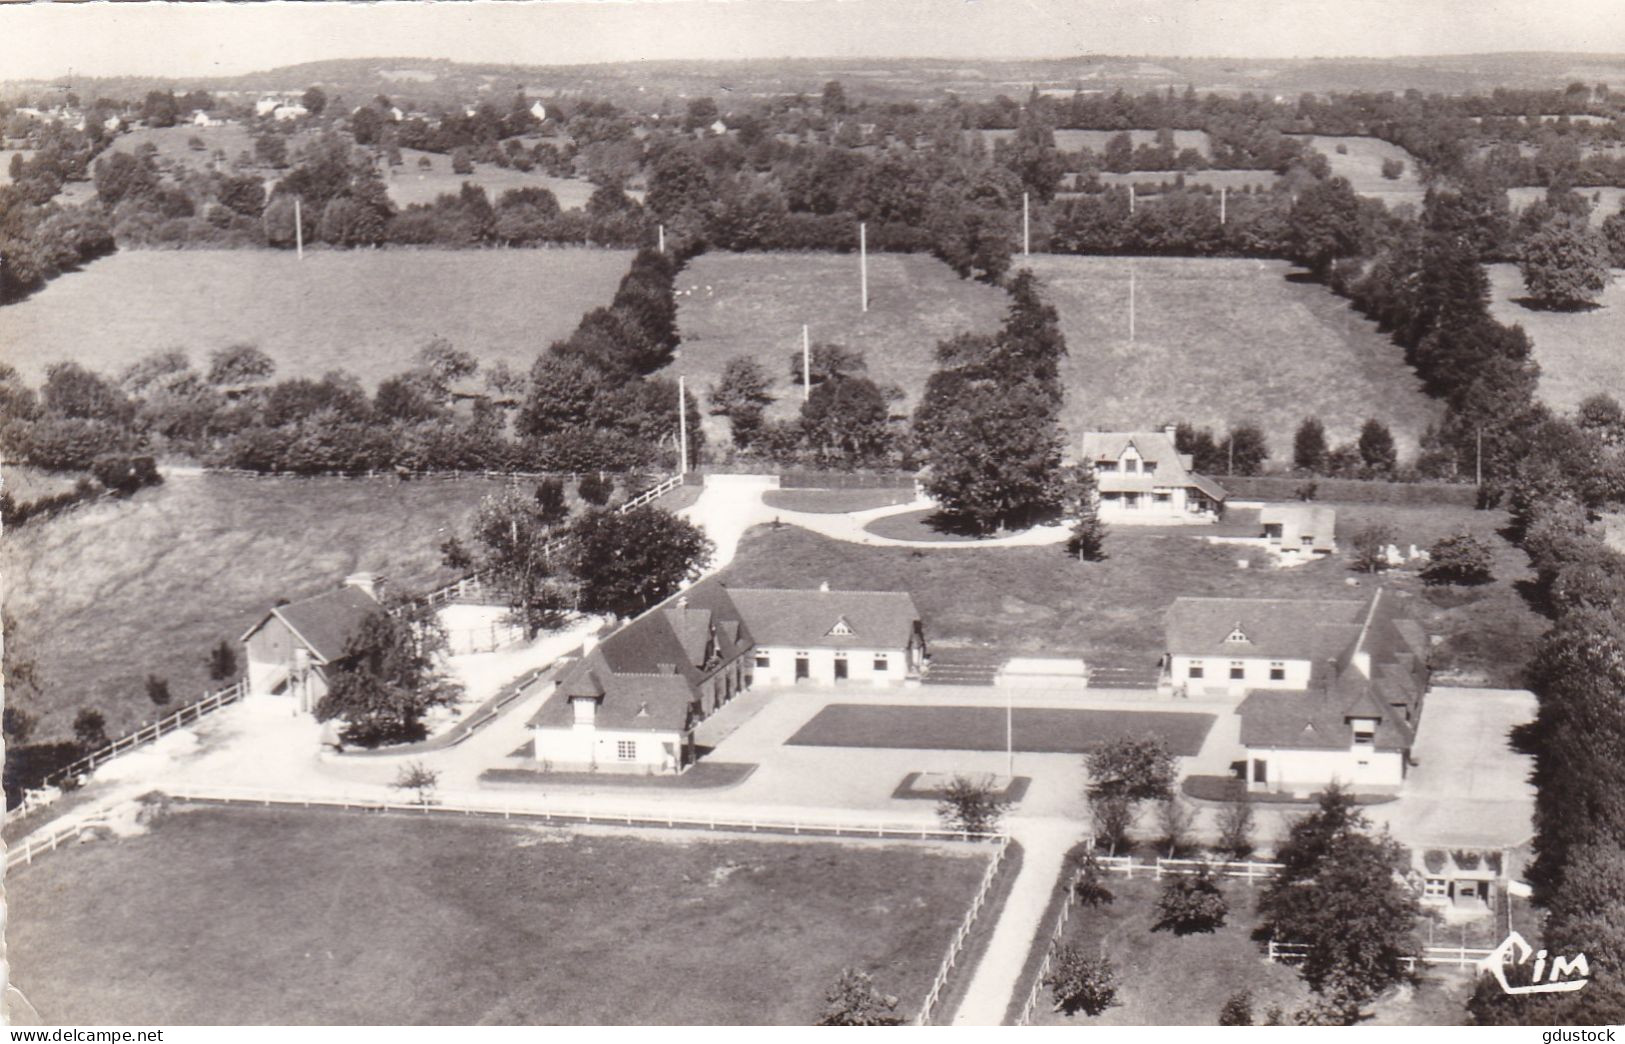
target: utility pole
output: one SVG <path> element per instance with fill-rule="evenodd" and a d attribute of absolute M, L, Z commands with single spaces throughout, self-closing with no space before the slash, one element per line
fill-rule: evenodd
<path fill-rule="evenodd" d="M 866 238 L 866 223 L 860 223 L 860 268 L 862 312 L 867 313 L 869 304 Z"/>
<path fill-rule="evenodd" d="M 1129 211 L 1132 216 L 1135 212 L 1136 194 L 1134 185 L 1132 183 L 1128 186 L 1129 194 Z"/>
<path fill-rule="evenodd" d="M 302 219 L 301 202 L 300 198 L 296 196 L 294 204 L 295 212 L 296 254 L 298 259 L 302 259 L 303 244 L 302 229 Z"/>
<path fill-rule="evenodd" d="M 679 375 L 679 400 L 678 404 L 679 420 L 679 454 L 680 458 L 678 468 L 679 476 L 685 476 L 688 469 L 688 440 L 686 416 L 686 377 Z"/>
<path fill-rule="evenodd" d="M 1482 486 L 1482 426 L 1476 428 L 1476 452 L 1475 475 L 1475 484 L 1480 487 Z"/>
<path fill-rule="evenodd" d="M 1220 221 L 1221 225 L 1226 224 L 1226 188 L 1221 185 L 1220 200 Z"/>
<path fill-rule="evenodd" d="M 666 253 L 665 242 L 665 234 L 663 223 L 658 225 L 658 249 L 661 254 Z"/>
<path fill-rule="evenodd" d="M 1030 209 L 1029 192 L 1023 192 L 1023 256 L 1030 256 Z"/>
<path fill-rule="evenodd" d="M 807 401 L 810 395 L 810 340 L 808 326 L 804 324 L 803 329 L 803 401 Z"/>

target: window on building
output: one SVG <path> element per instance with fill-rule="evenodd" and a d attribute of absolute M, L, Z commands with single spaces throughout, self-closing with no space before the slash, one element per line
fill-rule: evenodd
<path fill-rule="evenodd" d="M 1438 878 L 1426 878 L 1424 885 L 1424 896 L 1435 898 L 1443 898 L 1448 895 L 1449 887 L 1446 879 Z"/>
<path fill-rule="evenodd" d="M 1137 459 L 1129 458 L 1124 460 L 1123 464 L 1125 473 L 1138 473 L 1140 463 Z"/>
<path fill-rule="evenodd" d="M 1314 539 L 1311 534 L 1310 536 L 1301 536 L 1301 545 L 1304 547 L 1313 547 Z"/>
<path fill-rule="evenodd" d="M 1281 681 L 1285 680 L 1285 666 L 1283 661 L 1271 661 L 1269 669 L 1269 678 L 1273 681 Z"/>
<path fill-rule="evenodd" d="M 621 740 L 616 743 L 617 757 L 619 761 L 633 761 L 637 760 L 637 742 L 634 740 Z"/>
<path fill-rule="evenodd" d="M 1242 628 L 1238 623 L 1226 638 L 1226 643 L 1250 643 L 1250 640 Z"/>
<path fill-rule="evenodd" d="M 878 673 L 886 673 L 889 669 L 889 661 L 888 654 L 883 652 L 878 652 L 874 654 L 873 665 L 873 670 Z"/>
<path fill-rule="evenodd" d="M 1205 672 L 1203 661 L 1191 661 L 1189 668 L 1189 678 L 1194 679 L 1200 679 L 1204 678 Z"/>
<path fill-rule="evenodd" d="M 1360 718 L 1351 720 L 1354 744 L 1358 746 L 1374 746 L 1374 739 L 1377 723 L 1375 719 Z"/>
<path fill-rule="evenodd" d="M 1240 680 L 1245 678 L 1245 663 L 1242 661 L 1231 661 L 1229 669 L 1229 677 L 1233 680 Z"/>
<path fill-rule="evenodd" d="M 1171 494 L 1166 492 L 1154 492 L 1153 499 L 1156 503 L 1163 504 L 1171 503 Z"/>
<path fill-rule="evenodd" d="M 1156 462 L 1152 461 L 1142 461 L 1142 469 L 1144 473 L 1149 475 L 1155 473 L 1157 468 Z"/>
<path fill-rule="evenodd" d="M 1118 464 L 1114 461 L 1106 461 L 1097 463 L 1097 470 L 1101 472 L 1114 473 L 1118 471 Z"/>
<path fill-rule="evenodd" d="M 754 662 L 756 667 L 765 669 L 771 667 L 770 654 L 764 651 L 758 651 L 755 655 Z"/>

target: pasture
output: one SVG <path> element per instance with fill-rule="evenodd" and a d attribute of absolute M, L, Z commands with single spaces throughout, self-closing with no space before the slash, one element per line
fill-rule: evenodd
<path fill-rule="evenodd" d="M 1590 187 L 1582 186 L 1574 190 L 1591 203 L 1589 222 L 1594 226 L 1600 225 L 1605 219 L 1620 212 L 1625 202 L 1625 188 L 1615 187 Z M 1510 207 L 1515 214 L 1536 202 L 1546 198 L 1547 189 L 1536 186 L 1524 186 L 1507 189 Z"/>
<path fill-rule="evenodd" d="M 668 832 L 631 836 L 416 816 L 371 816 L 321 811 L 210 808 L 169 810 L 144 835 L 64 849 L 7 879 L 8 953 L 13 979 L 48 1023 L 136 1025 L 360 1024 L 483 1025 L 725 1024 L 811 1025 L 821 1013 L 824 991 L 846 966 L 868 971 L 911 1019 L 985 870 L 986 850 L 925 844 L 742 839 Z"/>
<path fill-rule="evenodd" d="M 1410 203 L 1420 208 L 1425 191 L 1418 176 L 1417 161 L 1403 148 L 1376 138 L 1360 136 L 1326 136 L 1292 135 L 1306 140 L 1327 158 L 1333 174 L 1348 179 L 1356 193 L 1380 199 L 1391 208 L 1402 203 Z M 1405 170 L 1397 180 L 1382 177 L 1381 164 L 1390 158 L 1405 163 Z"/>
<path fill-rule="evenodd" d="M 1186 171 L 1141 171 L 1129 173 L 1102 172 L 1097 176 L 1101 183 L 1108 186 L 1136 185 L 1154 188 L 1163 184 L 1174 185 L 1181 176 L 1188 187 L 1209 186 L 1216 191 L 1222 187 L 1236 193 L 1250 187 L 1257 192 L 1267 192 L 1280 180 L 1280 176 L 1271 171 L 1234 170 Z"/>
<path fill-rule="evenodd" d="M 1056 129 L 1054 135 L 1056 149 L 1063 152 L 1076 152 L 1087 148 L 1098 154 L 1104 153 L 1108 143 L 1119 131 L 1105 130 Z M 1193 148 L 1205 156 L 1211 155 L 1211 145 L 1207 132 L 1198 130 L 1172 130 L 1175 149 Z M 980 135 L 990 149 L 996 141 L 1013 139 L 1016 132 L 1012 129 L 965 130 L 967 136 Z M 1128 130 L 1133 146 L 1155 144 L 1156 132 L 1153 128 Z"/>
<path fill-rule="evenodd" d="M 1059 312 L 1069 351 L 1061 373 L 1067 390 L 1062 419 L 1074 438 L 1087 430 L 1145 430 L 1182 420 L 1220 432 L 1248 420 L 1263 427 L 1274 462 L 1290 464 L 1293 434 L 1305 416 L 1319 416 L 1334 444 L 1355 439 L 1365 418 L 1376 417 L 1391 427 L 1403 457 L 1414 455 L 1421 435 L 1439 411 L 1393 344 L 1345 303 L 1317 285 L 1290 280 L 1285 262 L 1238 259 L 1161 259 L 1037 255 L 1016 260 L 1045 280 L 1048 296 Z M 1134 275 L 1135 331 L 1131 342 L 1128 328 L 1131 269 Z"/>
<path fill-rule="evenodd" d="M 172 171 L 178 168 L 206 169 L 212 162 L 215 150 L 224 151 L 228 168 L 243 153 L 254 155 L 254 136 L 246 125 L 235 120 L 218 126 L 199 127 L 184 123 L 168 128 L 145 127 L 132 128 L 117 136 L 110 147 L 114 150 L 134 154 L 145 145 L 153 146 L 160 167 Z M 314 137 L 310 131 L 288 135 L 289 156 Z M 193 149 L 188 143 L 194 137 L 203 142 L 205 149 Z M 273 180 L 284 173 L 267 169 L 261 172 Z"/>
<path fill-rule="evenodd" d="M 256 344 L 278 363 L 277 377 L 318 376 L 336 367 L 351 371 L 369 386 L 410 366 L 416 353 L 433 337 L 441 335 L 487 364 L 501 360 L 523 373 L 552 341 L 568 336 L 586 310 L 608 304 L 631 259 L 629 252 L 576 248 L 512 250 L 308 251 L 302 261 L 288 251 L 123 251 L 56 280 L 27 299 L 0 310 L 0 355 L 36 385 L 50 363 L 70 359 L 112 375 L 149 353 L 180 347 L 200 366 L 211 351 L 238 343 Z"/>
<path fill-rule="evenodd" d="M 542 187 L 552 191 L 563 209 L 583 208 L 595 187 L 585 179 L 553 177 L 539 172 L 527 173 L 486 163 L 475 163 L 473 174 L 459 175 L 452 172 L 450 155 L 402 149 L 403 166 L 386 168 L 384 176 L 391 200 L 399 207 L 430 203 L 441 194 L 456 194 L 464 181 L 483 186 L 493 205 L 506 190 L 527 187 Z M 430 160 L 431 168 L 423 171 L 419 165 L 422 158 Z M 641 200 L 642 192 L 628 189 L 628 195 Z"/>
<path fill-rule="evenodd" d="M 1555 312 L 1526 307 L 1519 302 L 1525 297 L 1524 284 L 1516 264 L 1486 265 L 1491 283 L 1491 312 L 1499 322 L 1521 324 L 1534 343 L 1534 357 L 1540 366 L 1539 396 L 1558 411 L 1571 411 L 1585 398 L 1600 391 L 1620 396 L 1625 388 L 1625 353 L 1621 353 L 1621 316 L 1625 314 L 1625 270 L 1614 270 L 1614 280 L 1600 298 L 1600 307 L 1579 312 Z"/>
<path fill-rule="evenodd" d="M 802 324 L 809 324 L 812 343 L 835 343 L 864 352 L 870 377 L 880 385 L 897 384 L 906 393 L 893 412 L 911 412 L 935 365 L 934 350 L 938 342 L 963 332 L 990 332 L 998 328 L 1009 300 L 998 288 L 958 278 L 945 264 L 927 255 L 871 254 L 869 258 L 870 310 L 860 311 L 859 259 L 854 253 L 734 254 L 715 252 L 696 257 L 678 276 L 679 321 L 683 344 L 666 375 L 686 375 L 692 392 L 703 398 L 731 357 L 746 355 L 756 358 L 774 382 L 769 417 L 792 418 L 801 406 L 801 388 L 790 380 L 790 358 L 801 349 Z M 729 444 L 726 420 L 707 416 L 705 422 L 712 444 Z"/>
<path fill-rule="evenodd" d="M 193 701 L 209 686 L 205 656 L 222 637 L 233 642 L 280 598 L 296 600 L 336 586 L 352 571 L 384 572 L 396 590 L 419 590 L 453 577 L 441 567 L 438 544 L 464 526 L 482 497 L 501 488 L 498 480 L 256 479 L 216 475 L 178 475 L 127 500 L 101 501 L 14 528 L 0 547 L 0 569 L 7 579 L 7 611 L 16 621 L 16 648 L 10 652 L 36 660 L 41 696 L 20 703 L 38 718 L 37 739 L 71 736 L 71 721 L 80 706 L 95 706 L 106 715 L 109 736 L 119 736 L 162 714 L 147 698 L 143 681 L 149 673 L 167 679 L 176 705 Z"/>

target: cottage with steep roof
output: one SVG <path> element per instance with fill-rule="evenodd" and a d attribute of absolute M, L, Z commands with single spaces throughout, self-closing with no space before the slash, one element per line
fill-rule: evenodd
<path fill-rule="evenodd" d="M 240 638 L 245 650 L 246 676 L 249 696 L 285 700 L 291 711 L 311 713 L 328 690 L 330 670 L 345 659 L 349 642 L 369 616 L 382 611 L 380 600 L 384 579 L 376 573 L 355 573 L 339 589 L 274 607 Z"/>
<path fill-rule="evenodd" d="M 1095 470 L 1099 516 L 1109 522 L 1162 524 L 1173 523 L 1204 523 L 1217 521 L 1228 494 L 1217 482 L 1192 470 L 1192 455 L 1177 452 L 1174 427 L 1170 426 L 1159 432 L 1088 432 L 1082 438 L 1082 464 Z"/>
<path fill-rule="evenodd" d="M 1182 694 L 1238 696 L 1240 767 L 1251 789 L 1310 794 L 1335 781 L 1366 791 L 1395 790 L 1404 782 L 1428 680 L 1427 637 L 1417 624 L 1400 613 L 1394 595 L 1379 588 L 1368 601 L 1180 598 L 1168 612 L 1165 687 Z"/>

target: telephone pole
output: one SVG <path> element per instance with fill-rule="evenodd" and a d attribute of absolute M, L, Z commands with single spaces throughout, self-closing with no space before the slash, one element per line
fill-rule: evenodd
<path fill-rule="evenodd" d="M 658 249 L 661 254 L 666 253 L 664 223 L 658 225 Z"/>
<path fill-rule="evenodd" d="M 686 416 L 686 377 L 679 375 L 679 400 L 678 404 L 679 422 L 679 458 L 678 470 L 679 476 L 685 476 L 688 469 L 688 440 Z"/>
<path fill-rule="evenodd" d="M 1030 256 L 1030 209 L 1029 192 L 1023 192 L 1023 256 Z"/>
<path fill-rule="evenodd" d="M 295 214 L 296 253 L 297 259 L 302 259 L 303 246 L 302 227 L 302 219 L 301 200 L 297 196 L 294 203 Z"/>
<path fill-rule="evenodd" d="M 1226 224 L 1226 188 L 1221 185 L 1220 200 L 1220 221 L 1221 225 Z"/>
<path fill-rule="evenodd" d="M 807 401 L 810 395 L 810 341 L 808 325 L 803 324 L 803 401 Z"/>
<path fill-rule="evenodd" d="M 866 223 L 860 223 L 860 271 L 862 312 L 867 313 L 869 305 L 866 238 Z"/>

